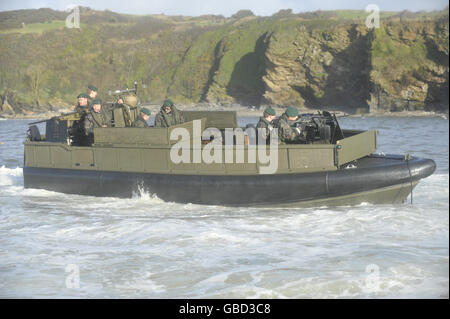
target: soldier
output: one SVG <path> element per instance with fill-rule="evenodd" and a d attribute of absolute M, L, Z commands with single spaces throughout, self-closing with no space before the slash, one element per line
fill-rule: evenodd
<path fill-rule="evenodd" d="M 184 123 L 184 119 L 183 116 L 179 110 L 174 106 L 173 102 L 169 99 L 168 99 L 166 100 L 165 100 L 161 108 L 159 113 L 155 116 L 155 127 L 168 127 L 179 124 Z"/>
<path fill-rule="evenodd" d="M 142 108 L 140 112 L 140 114 L 132 124 L 131 126 L 133 127 L 144 128 L 148 128 L 149 126 L 147 122 L 151 114 L 150 110 L 146 108 Z"/>
<path fill-rule="evenodd" d="M 279 138 L 280 144 L 293 143 L 299 142 L 300 136 L 300 129 L 292 127 L 294 123 L 298 118 L 298 110 L 294 107 L 288 107 L 284 113 L 280 117 L 278 121 L 277 127 L 279 130 Z"/>
<path fill-rule="evenodd" d="M 113 104 L 114 108 L 118 108 L 122 107 L 124 103 L 123 98 L 122 96 L 119 96 L 117 100 L 114 104 L 114 106 Z"/>
<path fill-rule="evenodd" d="M 90 97 L 85 93 L 81 93 L 77 96 L 78 102 L 75 109 L 75 110 L 80 113 L 87 111 L 88 111 L 89 107 L 88 98 Z"/>
<path fill-rule="evenodd" d="M 84 129 L 83 130 L 84 120 L 89 110 L 89 104 L 88 100 L 89 96 L 85 93 L 80 93 L 77 97 L 78 101 L 76 105 L 75 110 L 79 115 L 79 120 L 74 120 L 70 128 L 70 133 L 72 140 L 72 145 L 82 145 L 85 138 Z"/>
<path fill-rule="evenodd" d="M 273 127 L 272 121 L 276 118 L 276 114 L 275 110 L 270 107 L 267 107 L 264 111 L 262 116 L 257 124 L 256 128 L 263 128 L 265 129 L 264 134 L 262 137 L 267 140 L 270 136 L 270 132 L 272 131 Z"/>
<path fill-rule="evenodd" d="M 93 129 L 102 127 L 104 128 L 111 127 L 111 120 L 107 115 L 102 109 L 102 101 L 99 99 L 94 99 L 92 102 L 92 107 L 89 112 L 86 116 L 84 120 L 84 127 L 85 135 L 89 137 L 93 137 Z"/>
<path fill-rule="evenodd" d="M 125 123 L 125 127 L 131 127 L 135 119 L 139 116 L 138 111 L 139 113 L 139 101 L 136 95 L 132 93 L 127 94 L 119 96 L 119 98 L 114 107 L 117 108 L 121 108 L 122 110 Z"/>
<path fill-rule="evenodd" d="M 98 88 L 91 84 L 89 85 L 88 86 L 88 91 L 89 99 L 92 100 L 96 99 L 98 94 Z"/>

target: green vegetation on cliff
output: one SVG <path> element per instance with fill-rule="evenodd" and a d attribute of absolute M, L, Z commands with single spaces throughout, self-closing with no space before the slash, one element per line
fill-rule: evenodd
<path fill-rule="evenodd" d="M 428 104 L 440 102 L 430 96 L 433 90 L 446 85 L 448 89 L 448 23 L 427 21 L 407 21 L 400 24 L 392 22 L 374 31 L 372 46 L 372 66 L 371 79 L 376 88 L 375 92 L 382 100 L 381 104 L 388 105 L 394 110 L 404 109 L 405 100 L 410 109 L 423 108 Z M 448 104 L 448 93 L 442 91 L 439 98 L 445 100 L 445 93 Z"/>
<path fill-rule="evenodd" d="M 138 81 L 141 101 L 158 103 L 168 96 L 180 103 L 212 102 L 222 103 L 293 105 L 315 108 L 340 106 L 365 111 L 380 109 L 391 110 L 435 108 L 448 110 L 448 63 L 449 53 L 448 10 L 428 13 L 386 12 L 381 14 L 381 28 L 369 30 L 364 23 L 366 12 L 353 10 L 325 11 L 295 14 L 290 10 L 283 10 L 270 17 L 256 17 L 250 12 L 239 12 L 230 18 L 218 16 L 182 17 L 125 15 L 107 11 L 96 11 L 81 7 L 81 29 L 64 28 L 67 13 L 47 9 L 0 12 L 0 112 L 22 112 L 37 111 L 74 103 L 77 94 L 86 90 L 87 84 L 92 83 L 100 88 L 100 95 L 107 100 L 107 90 L 133 85 L 134 79 Z"/>

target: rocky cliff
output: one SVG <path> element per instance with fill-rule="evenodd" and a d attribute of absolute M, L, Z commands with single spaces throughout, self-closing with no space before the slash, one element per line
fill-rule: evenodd
<path fill-rule="evenodd" d="M 139 81 L 141 99 L 145 102 L 158 102 L 169 96 L 179 103 L 209 102 L 225 104 L 299 106 L 310 108 L 340 108 L 355 112 L 373 112 L 428 109 L 448 111 L 449 35 L 448 10 L 429 13 L 383 15 L 380 28 L 368 29 L 364 23 L 364 19 L 332 14 L 325 16 L 303 16 L 290 13 L 265 17 L 246 16 L 230 18 L 211 16 L 193 18 L 156 16 L 132 17 L 84 9 L 81 17 L 82 27 L 77 30 L 62 28 L 53 29 L 58 23 L 37 23 L 39 32 L 27 32 L 17 29 L 0 29 L 0 40 L 4 45 L 0 49 L 0 112 L 33 112 L 63 105 L 73 104 L 77 94 L 85 90 L 88 83 L 96 83 L 105 99 L 111 99 L 105 94 L 110 89 L 131 85 L 134 80 Z M 83 25 L 83 15 L 89 17 Z"/>
<path fill-rule="evenodd" d="M 222 101 L 229 97 L 233 101 L 254 104 L 295 105 L 315 108 L 340 107 L 361 112 L 437 109 L 441 110 L 448 109 L 448 58 L 448 21 L 403 21 L 392 19 L 378 29 L 368 30 L 364 24 L 319 23 L 287 23 L 283 28 L 283 21 L 276 28 L 268 28 L 251 39 L 241 39 L 247 43 L 251 43 L 252 49 L 237 55 L 232 48 L 228 52 L 220 42 L 218 61 L 206 98 L 210 101 Z M 224 78 L 224 70 L 220 66 L 229 54 L 235 56 L 232 62 L 234 65 L 233 76 Z"/>

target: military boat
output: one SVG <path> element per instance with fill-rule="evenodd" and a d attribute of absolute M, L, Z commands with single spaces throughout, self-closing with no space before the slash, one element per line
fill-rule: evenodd
<path fill-rule="evenodd" d="M 23 172 L 25 188 L 35 188 L 67 193 L 93 196 L 130 197 L 141 192 L 147 192 L 165 201 L 209 205 L 278 207 L 335 206 L 365 203 L 381 204 L 403 203 L 421 179 L 433 174 L 436 166 L 434 160 L 404 155 L 387 155 L 377 154 L 377 130 L 369 131 L 341 129 L 336 117 L 327 112 L 315 115 L 303 116 L 302 129 L 308 131 L 309 137 L 301 144 L 269 144 L 260 152 L 259 146 L 252 142 L 252 127 L 246 127 L 244 138 L 234 137 L 228 146 L 221 138 L 228 132 L 244 131 L 238 124 L 236 111 L 184 111 L 185 123 L 167 128 L 139 128 L 127 127 L 121 113 L 114 114 L 114 128 L 95 128 L 93 144 L 87 145 L 77 145 L 71 129 L 77 121 L 64 116 L 47 120 L 45 134 L 41 135 L 36 125 L 32 125 L 24 145 L 24 167 Z M 214 128 L 213 135 L 206 128 Z"/>

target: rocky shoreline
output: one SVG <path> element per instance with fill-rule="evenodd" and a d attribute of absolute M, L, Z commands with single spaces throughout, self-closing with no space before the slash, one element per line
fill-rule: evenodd
<path fill-rule="evenodd" d="M 202 110 L 207 111 L 236 111 L 238 116 L 243 117 L 260 117 L 265 107 L 251 107 L 239 105 L 225 105 L 204 103 L 202 104 L 180 104 L 176 105 L 179 110 L 194 110 L 198 111 Z M 450 114 L 448 112 L 423 111 L 406 111 L 392 112 L 379 110 L 378 112 L 355 114 L 346 111 L 327 109 L 329 111 L 336 114 L 337 118 L 343 116 L 350 117 L 442 117 L 448 119 Z M 58 116 L 64 113 L 68 113 L 73 112 L 74 108 L 61 108 L 51 111 L 19 113 L 14 114 L 8 113 L 0 113 L 0 118 L 7 119 L 44 119 Z M 144 106 L 150 109 L 153 116 L 158 113 L 160 108 L 160 104 L 144 104 Z M 299 108 L 299 113 L 317 113 L 320 109 Z M 275 109 L 277 116 L 282 114 L 285 109 L 280 107 L 272 107 Z"/>

